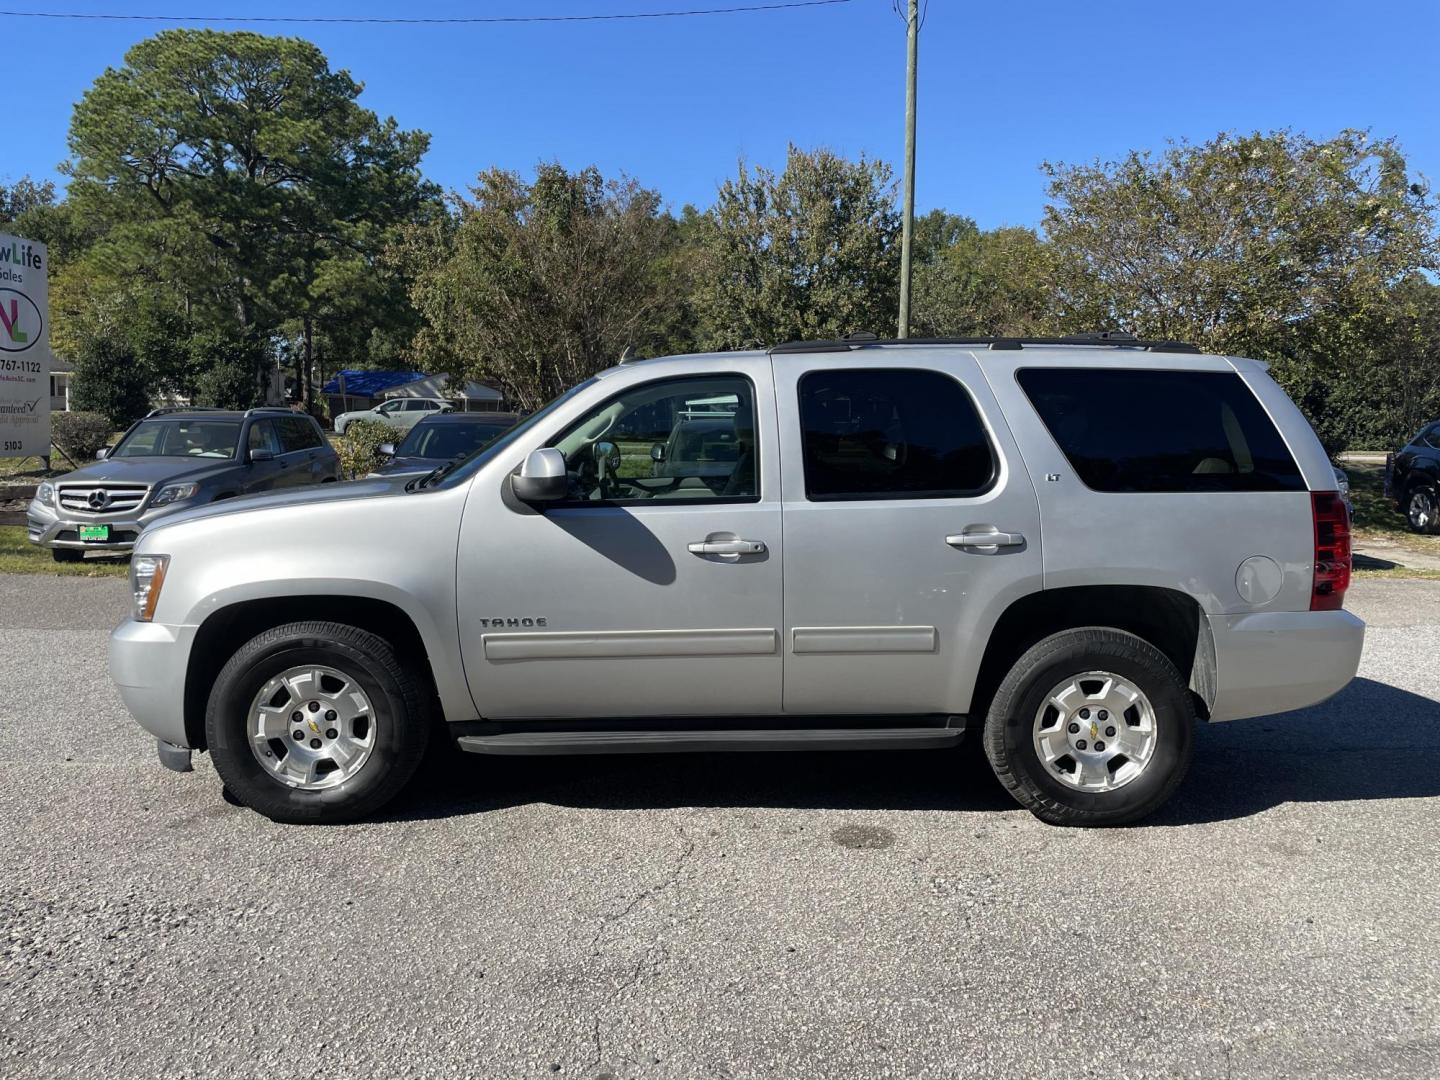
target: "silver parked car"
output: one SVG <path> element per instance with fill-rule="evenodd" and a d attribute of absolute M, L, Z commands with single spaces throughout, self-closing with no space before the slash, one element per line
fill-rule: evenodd
<path fill-rule="evenodd" d="M 1225 721 L 1309 706 L 1341 690 L 1356 672 L 1365 626 L 1341 607 L 1350 575 L 1349 524 L 1326 454 L 1300 413 L 1258 362 L 1112 336 L 1044 340 L 838 341 L 624 363 L 578 385 L 469 458 L 419 477 L 371 480 L 188 511 L 144 532 L 132 563 L 133 613 L 111 636 L 110 667 L 126 704 L 174 768 L 207 749 L 230 792 L 261 813 L 285 822 L 344 821 L 373 812 L 407 785 L 439 720 L 463 750 L 496 755 L 735 749 L 937 749 L 979 737 L 1002 784 L 1044 821 L 1080 825 L 1134 821 L 1163 804 L 1185 775 L 1196 721 Z M 731 473 L 655 471 L 652 438 L 715 399 L 734 401 Z"/>
<path fill-rule="evenodd" d="M 440 399 L 407 397 L 390 399 L 371 409 L 346 411 L 334 418 L 334 429 L 337 435 L 343 435 L 351 423 L 361 420 L 380 421 L 402 430 L 408 430 L 425 418 L 451 411 L 453 406 L 450 402 Z"/>
<path fill-rule="evenodd" d="M 27 512 L 28 539 L 50 550 L 56 562 L 80 561 L 88 550 L 121 555 L 131 550 L 140 532 L 165 515 L 245 494 L 339 480 L 338 457 L 313 417 L 278 407 L 236 411 L 196 408 L 159 408 L 131 426 L 113 447 L 101 451 L 98 460 L 52 481 L 41 482 Z"/>

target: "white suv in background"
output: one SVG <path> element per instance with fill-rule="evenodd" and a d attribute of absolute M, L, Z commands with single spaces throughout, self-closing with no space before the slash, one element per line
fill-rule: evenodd
<path fill-rule="evenodd" d="M 421 398 L 393 398 L 371 409 L 346 411 L 335 418 L 334 429 L 337 435 L 343 435 L 350 424 L 358 420 L 379 420 L 401 429 L 407 430 L 426 417 L 453 410 L 453 404 L 443 399 Z"/>

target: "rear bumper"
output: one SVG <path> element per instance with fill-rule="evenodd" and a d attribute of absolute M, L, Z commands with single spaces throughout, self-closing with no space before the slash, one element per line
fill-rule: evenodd
<path fill-rule="evenodd" d="M 127 617 L 112 633 L 109 640 L 109 664 L 111 675 L 128 710 L 141 727 L 163 741 L 186 749 L 191 745 L 186 735 L 184 710 L 185 682 L 189 653 L 197 627 L 138 622 Z"/>
<path fill-rule="evenodd" d="M 1215 646 L 1217 691 L 1210 718 L 1217 721 L 1271 714 L 1307 707 L 1322 702 L 1344 688 L 1356 674 L 1364 641 L 1365 623 L 1347 610 L 1257 613 L 1209 617 Z"/>

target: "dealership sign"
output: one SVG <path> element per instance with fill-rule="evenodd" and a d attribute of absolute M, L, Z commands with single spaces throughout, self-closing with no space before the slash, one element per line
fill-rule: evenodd
<path fill-rule="evenodd" d="M 0 457 L 36 456 L 50 454 L 50 384 L 51 362 L 48 337 L 47 250 L 43 244 L 0 233 Z"/>

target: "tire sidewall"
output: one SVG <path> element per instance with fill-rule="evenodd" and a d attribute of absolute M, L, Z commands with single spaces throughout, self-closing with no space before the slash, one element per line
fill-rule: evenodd
<path fill-rule="evenodd" d="M 412 708 L 399 681 L 377 660 L 348 645 L 310 635 L 299 634 L 271 640 L 257 639 L 243 648 L 223 669 L 212 690 L 205 723 L 209 753 L 226 784 L 251 808 L 277 820 L 337 820 L 348 815 L 351 807 L 357 815 L 378 799 L 388 798 L 391 777 L 401 770 L 408 779 L 407 760 L 415 756 L 409 735 L 423 722 L 410 715 Z M 358 773 L 337 786 L 318 790 L 293 788 L 267 773 L 254 756 L 247 733 L 248 711 L 255 696 L 264 684 L 285 669 L 311 664 L 333 667 L 356 681 L 371 702 L 376 744 Z"/>
<path fill-rule="evenodd" d="M 1002 685 L 992 712 L 992 721 L 1000 719 L 1003 746 L 1010 768 L 1022 782 L 1048 802 L 1058 804 L 1086 819 L 1128 820 L 1144 814 L 1166 799 L 1188 765 L 1193 736 L 1193 705 L 1170 662 L 1139 639 L 1108 638 L 1074 644 L 1054 652 L 1024 672 L 1014 685 Z M 1047 695 L 1060 682 L 1090 671 L 1104 671 L 1123 677 L 1142 690 L 1154 710 L 1156 731 L 1155 752 L 1141 776 L 1110 792 L 1084 792 L 1071 787 L 1048 774 L 1033 743 L 1035 718 Z M 1023 658 L 1016 670 L 1026 666 Z"/>

